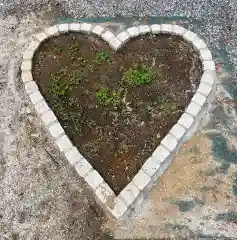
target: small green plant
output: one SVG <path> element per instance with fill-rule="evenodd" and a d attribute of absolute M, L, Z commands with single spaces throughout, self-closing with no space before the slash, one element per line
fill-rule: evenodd
<path fill-rule="evenodd" d="M 101 104 L 105 106 L 111 106 L 115 109 L 118 109 L 122 102 L 122 93 L 121 91 L 115 92 L 117 91 L 108 91 L 110 90 L 106 87 L 96 92 L 96 98 L 100 103 Z"/>
<path fill-rule="evenodd" d="M 104 88 L 100 90 L 96 93 L 96 97 L 99 101 L 101 103 L 106 103 L 106 102 L 109 97 L 109 90 L 106 86 L 106 88 Z"/>
<path fill-rule="evenodd" d="M 165 102 L 169 102 L 171 101 L 167 98 L 168 97 L 164 95 L 161 95 L 157 96 L 154 102 L 156 105 L 161 105 L 165 103 Z"/>
<path fill-rule="evenodd" d="M 59 116 L 60 121 L 61 121 L 63 126 L 69 134 L 78 133 L 80 133 L 82 126 L 82 121 L 80 115 L 81 117 L 82 110 L 80 105 L 77 99 L 73 97 L 63 96 L 64 97 L 54 99 L 53 101 L 52 108 L 56 115 Z"/>
<path fill-rule="evenodd" d="M 85 67 L 87 64 L 87 62 L 83 57 L 79 56 L 75 55 L 77 56 L 75 56 L 72 58 L 71 58 L 74 63 L 75 61 L 75 65 L 79 67 Z"/>
<path fill-rule="evenodd" d="M 146 67 L 144 66 L 138 66 L 136 65 L 124 72 L 123 78 L 125 81 L 126 82 L 130 84 L 140 85 L 144 85 L 150 83 L 154 78 L 155 74 Z"/>
<path fill-rule="evenodd" d="M 80 51 L 80 46 L 78 42 L 74 42 L 74 43 L 69 45 L 68 50 L 69 54 L 72 55 L 76 53 L 79 53 Z"/>
<path fill-rule="evenodd" d="M 68 73 L 68 81 L 70 86 L 70 90 L 72 90 L 72 88 L 79 84 L 83 76 L 83 74 L 81 70 L 74 69 L 73 71 L 72 69 L 72 71 Z"/>
<path fill-rule="evenodd" d="M 52 76 L 52 80 L 51 85 L 49 89 L 51 93 L 55 96 L 63 96 L 68 92 L 69 88 L 68 84 L 65 84 L 62 80 L 61 82 L 61 78 L 58 76 Z"/>
<path fill-rule="evenodd" d="M 81 55 L 80 51 L 80 47 L 79 43 L 76 42 L 74 43 L 70 45 L 69 44 L 68 50 L 68 54 L 71 60 L 71 61 L 75 62 L 76 61 L 79 66 L 84 66 L 88 63 L 87 62 Z"/>
<path fill-rule="evenodd" d="M 173 101 L 169 97 L 165 96 L 158 96 L 156 99 L 155 104 L 159 106 L 160 110 L 164 112 L 166 114 L 172 114 L 175 110 L 176 112 L 178 108 L 178 104 Z"/>
<path fill-rule="evenodd" d="M 71 90 L 72 92 L 73 87 L 77 86 L 82 78 L 82 74 L 81 71 L 77 70 L 74 70 L 68 73 L 67 74 L 67 69 L 64 68 L 60 70 L 60 71 L 53 75 L 51 75 L 51 80 L 50 85 L 48 89 L 52 94 L 55 97 L 59 97 L 63 96 L 68 95 Z"/>
<path fill-rule="evenodd" d="M 107 51 L 103 50 L 103 51 L 98 52 L 95 54 L 97 63 L 99 63 L 99 64 L 103 62 L 112 63 L 111 59 L 110 58 L 109 53 Z"/>
<path fill-rule="evenodd" d="M 55 48 L 53 48 L 53 51 L 57 54 L 61 54 L 63 50 L 63 47 L 59 46 L 55 46 Z"/>

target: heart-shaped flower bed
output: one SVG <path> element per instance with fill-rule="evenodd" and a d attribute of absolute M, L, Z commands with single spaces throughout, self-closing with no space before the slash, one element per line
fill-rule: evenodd
<path fill-rule="evenodd" d="M 66 157 L 75 167 L 79 175 L 83 177 L 94 190 L 97 197 L 116 218 L 120 217 L 138 201 L 142 199 L 157 178 L 168 166 L 174 153 L 190 131 L 194 129 L 202 116 L 207 104 L 212 99 L 214 88 L 215 70 L 211 55 L 205 44 L 194 33 L 190 32 L 179 26 L 165 25 L 140 26 L 128 29 L 117 36 L 98 25 L 73 23 L 55 26 L 34 37 L 39 41 L 32 42 L 23 56 L 24 60 L 22 64 L 22 78 L 25 83 L 26 90 L 42 119 L 55 139 L 60 150 L 65 153 Z M 101 36 L 105 42 L 94 35 L 82 34 L 86 32 Z M 127 42 L 132 36 L 137 38 Z M 70 138 L 75 147 L 70 143 Z M 65 33 L 58 36 L 58 33 Z"/>

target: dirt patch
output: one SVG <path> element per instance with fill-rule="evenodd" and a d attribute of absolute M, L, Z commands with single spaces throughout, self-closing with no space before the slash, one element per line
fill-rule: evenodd
<path fill-rule="evenodd" d="M 231 168 L 229 172 L 229 176 L 222 174 L 217 171 L 218 167 L 212 159 L 211 146 L 210 140 L 202 134 L 193 138 L 185 144 L 182 147 L 169 168 L 159 180 L 151 195 L 152 203 L 152 210 L 156 213 L 155 215 L 162 218 L 167 218 L 167 216 L 177 216 L 181 212 L 188 212 L 191 210 L 183 211 L 178 202 L 183 203 L 187 207 L 189 201 L 195 204 L 196 209 L 204 204 L 206 207 L 211 206 L 216 210 L 220 208 L 219 206 L 225 207 L 230 210 L 231 201 L 235 201 L 234 196 L 230 192 L 232 181 L 236 168 Z"/>
<path fill-rule="evenodd" d="M 132 220 L 128 223 L 117 225 L 110 222 L 105 226 L 114 230 L 116 239 L 194 239 L 202 236 L 209 235 L 208 231 L 203 230 L 203 226 L 210 226 L 217 232 L 223 232 L 223 230 L 230 234 L 229 228 L 227 231 L 227 226 L 231 227 L 233 234 L 236 232 L 235 216 L 236 208 L 236 199 L 232 191 L 233 180 L 235 176 L 236 166 L 232 166 L 227 174 L 217 172 L 218 164 L 213 160 L 212 151 L 212 143 L 206 135 L 201 134 L 197 134 L 182 146 L 179 151 L 173 159 L 171 164 L 167 170 L 157 181 L 156 185 L 147 198 L 142 204 L 141 208 L 136 210 Z M 229 224 L 219 222 L 221 221 L 229 221 Z"/>
<path fill-rule="evenodd" d="M 213 169 L 214 167 L 209 158 L 210 154 L 210 144 L 207 138 L 203 138 L 195 137 L 183 145 L 179 152 L 172 162 L 172 164 L 169 168 L 159 180 L 156 186 L 153 191 L 152 197 L 154 209 L 159 210 L 158 212 L 162 214 L 169 208 L 171 212 L 177 215 L 178 207 L 170 204 L 170 200 L 182 199 L 183 197 L 188 195 L 190 198 L 193 194 L 192 193 L 196 192 L 204 186 L 207 181 L 208 177 L 208 169 Z"/>
<path fill-rule="evenodd" d="M 165 35 L 139 37 L 129 43 L 117 53 L 111 50 L 107 44 L 93 36 L 71 33 L 48 39 L 36 52 L 33 65 L 33 76 L 49 105 L 54 111 L 59 120 L 74 144 L 93 166 L 104 178 L 117 194 L 128 184 L 143 164 L 184 111 L 193 94 L 193 88 L 198 85 L 202 71 L 201 62 L 197 53 L 189 44 L 177 36 Z"/>

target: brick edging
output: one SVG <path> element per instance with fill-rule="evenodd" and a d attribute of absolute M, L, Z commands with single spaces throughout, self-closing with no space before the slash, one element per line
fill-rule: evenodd
<path fill-rule="evenodd" d="M 101 26 L 88 23 L 68 23 L 53 26 L 34 36 L 34 41 L 30 42 L 27 49 L 23 54 L 23 61 L 21 67 L 21 77 L 25 87 L 26 92 L 45 125 L 59 149 L 63 153 L 67 159 L 75 168 L 77 172 L 89 185 L 92 189 L 99 203 L 105 211 L 117 219 L 124 218 L 136 204 L 141 202 L 155 183 L 157 179 L 167 168 L 171 162 L 173 156 L 180 146 L 196 129 L 198 124 L 214 98 L 216 76 L 215 65 L 212 59 L 212 55 L 204 42 L 194 33 L 180 26 L 167 24 L 142 25 L 129 28 L 118 34 L 117 35 Z M 153 153 L 146 161 L 130 183 L 123 189 L 117 197 L 112 190 L 100 175 L 72 144 L 56 117 L 45 101 L 32 77 L 32 60 L 35 52 L 43 41 L 50 37 L 55 36 L 69 31 L 78 32 L 83 32 L 89 34 L 96 34 L 109 44 L 112 49 L 117 50 L 132 38 L 150 32 L 154 34 L 164 33 L 168 33 L 181 36 L 187 41 L 191 43 L 199 52 L 203 67 L 203 73 L 199 87 L 185 111 L 178 121 L 172 128 Z"/>

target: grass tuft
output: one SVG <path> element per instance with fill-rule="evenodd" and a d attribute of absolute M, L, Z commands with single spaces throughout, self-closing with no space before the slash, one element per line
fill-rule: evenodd
<path fill-rule="evenodd" d="M 130 84 L 139 85 L 144 85 L 149 83 L 154 79 L 155 75 L 151 70 L 144 66 L 140 66 L 140 68 L 138 65 L 134 65 L 134 66 L 130 68 L 126 71 L 124 73 L 123 77 L 124 81 Z"/>

